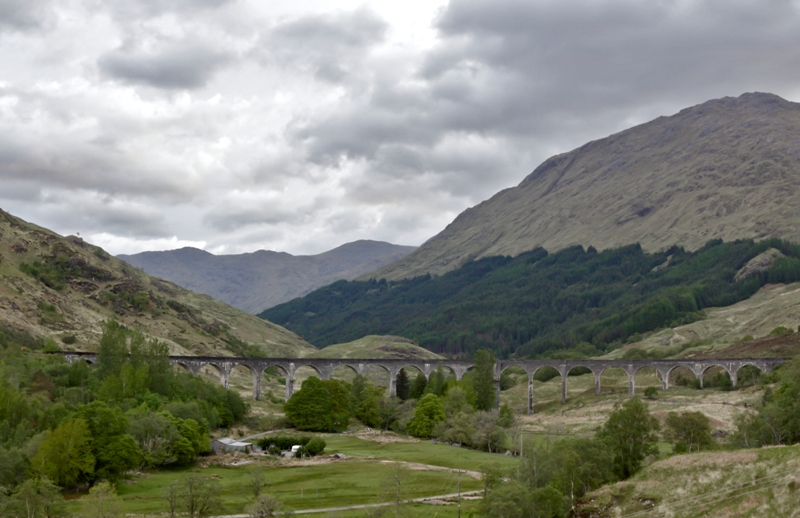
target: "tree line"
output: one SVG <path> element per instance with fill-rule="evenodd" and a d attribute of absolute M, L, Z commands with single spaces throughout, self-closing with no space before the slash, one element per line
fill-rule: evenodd
<path fill-rule="evenodd" d="M 460 268 L 437 277 L 425 276 L 399 281 L 339 281 L 302 297 L 267 310 L 258 315 L 287 327 L 318 347 L 353 340 L 369 334 L 391 334 L 405 336 L 433 351 L 457 356 L 469 356 L 479 349 L 490 348 L 500 357 L 545 357 L 581 346 L 590 355 L 602 354 L 661 327 L 678 325 L 702 318 L 702 308 L 729 305 L 748 298 L 766 283 L 800 281 L 800 246 L 782 240 L 773 239 L 756 242 L 747 240 L 724 243 L 718 239 L 693 252 L 676 246 L 658 253 L 645 253 L 638 244 L 599 252 L 592 248 L 572 247 L 550 254 L 541 248 L 512 257 L 491 257 L 467 263 Z M 772 247 L 784 254 L 767 270 L 736 280 L 736 274 L 748 261 Z"/>
<path fill-rule="evenodd" d="M 105 323 L 97 351 L 97 365 L 91 368 L 83 360 L 68 365 L 62 356 L 35 353 L 57 348 L 53 344 L 5 329 L 0 330 L 0 505 L 4 506 L 3 515 L 10 515 L 14 506 L 25 505 L 31 494 L 38 494 L 43 502 L 48 500 L 44 495 L 60 490 L 107 481 L 114 484 L 129 470 L 192 463 L 196 457 L 210 452 L 209 431 L 221 427 L 228 427 L 244 417 L 249 408 L 238 394 L 188 374 L 175 372 L 169 362 L 167 345 L 116 322 Z"/>

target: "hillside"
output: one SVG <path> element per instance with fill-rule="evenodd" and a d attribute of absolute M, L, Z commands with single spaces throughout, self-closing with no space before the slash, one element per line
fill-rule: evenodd
<path fill-rule="evenodd" d="M 672 347 L 694 343 L 698 345 L 684 352 L 682 356 L 699 357 L 790 357 L 800 354 L 800 337 L 798 333 L 769 337 L 769 333 L 780 326 L 796 330 L 800 324 L 800 283 L 766 285 L 750 298 L 726 307 L 708 308 L 704 310 L 705 318 L 688 324 L 661 330 L 628 347 L 616 350 L 609 354 L 607 358 L 619 358 L 630 349 L 642 349 L 646 351 L 657 351 Z M 749 336 L 757 339 L 740 342 L 744 338 Z"/>
<path fill-rule="evenodd" d="M 727 243 L 712 241 L 694 253 L 677 247 L 649 255 L 636 245 L 602 251 L 573 247 L 551 254 L 539 249 L 512 257 L 492 257 L 470 262 L 439 277 L 424 276 L 402 281 L 341 281 L 259 314 L 292 330 L 319 347 L 372 334 L 387 334 L 407 337 L 435 352 L 460 356 L 488 346 L 500 357 L 545 355 L 576 348 L 585 355 L 609 353 L 628 343 L 638 342 L 651 331 L 683 324 L 703 325 L 703 308 L 724 307 L 747 299 L 768 283 L 800 282 L 800 246 L 777 240 L 767 240 L 756 243 L 750 240 Z M 769 324 L 797 327 L 797 315 L 779 311 L 780 303 L 775 301 L 771 318 L 755 331 L 770 331 Z M 745 326 L 721 333 L 719 340 L 728 344 L 748 333 Z M 767 255 L 779 258 L 758 268 L 753 265 Z M 672 331 L 658 341 L 671 345 Z M 692 342 L 688 335 L 681 341 Z"/>
<path fill-rule="evenodd" d="M 341 279 L 350 280 L 379 268 L 404 257 L 413 251 L 415 247 L 395 245 L 383 242 L 360 240 L 317 255 L 307 256 L 294 256 L 287 253 L 261 250 L 253 253 L 218 256 L 193 247 L 161 252 L 145 252 L 133 255 L 120 255 L 119 258 L 151 275 L 166 279 L 194 292 L 206 294 L 239 309 L 253 314 L 281 303 L 304 295 L 315 289 Z"/>
<path fill-rule="evenodd" d="M 0 210 L 0 331 L 28 334 L 37 339 L 53 338 L 60 347 L 76 350 L 93 350 L 99 340 L 102 322 L 113 319 L 142 330 L 145 334 L 167 342 L 172 354 L 242 355 L 251 354 L 278 356 L 304 355 L 315 350 L 312 346 L 284 328 L 245 313 L 204 295 L 198 295 L 171 283 L 150 276 L 75 236 L 63 237 Z"/>
<path fill-rule="evenodd" d="M 800 241 L 797 213 L 800 202 L 800 104 L 789 102 L 771 94 L 751 93 L 735 98 L 728 97 L 707 102 L 587 144 L 569 152 L 549 158 L 519 184 L 460 214 L 448 227 L 409 256 L 364 277 L 393 280 L 427 274 L 441 275 L 477 258 L 519 254 L 540 246 L 551 252 L 575 245 L 605 249 L 639 242 L 646 251 L 662 250 L 676 244 L 692 251 L 712 239 L 728 240 L 774 237 Z"/>
<path fill-rule="evenodd" d="M 629 480 L 606 486 L 586 495 L 583 504 L 578 506 L 577 517 L 643 516 L 665 516 L 680 517 L 713 516 L 739 517 L 750 516 L 796 516 L 800 500 L 796 491 L 798 466 L 800 466 L 800 445 L 733 451 L 697 453 L 689 455 L 677 455 L 654 463 Z"/>
<path fill-rule="evenodd" d="M 396 336 L 384 336 L 370 335 L 351 342 L 331 345 L 308 355 L 313 358 L 341 358 L 374 359 L 386 358 L 391 359 L 439 359 L 443 357 L 416 345 L 410 340 Z"/>

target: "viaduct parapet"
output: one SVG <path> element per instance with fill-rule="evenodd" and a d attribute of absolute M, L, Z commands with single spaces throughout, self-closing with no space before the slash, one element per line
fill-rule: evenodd
<path fill-rule="evenodd" d="M 283 371 L 286 381 L 285 398 L 290 398 L 294 390 L 295 374 L 300 367 L 312 368 L 321 379 L 330 379 L 336 369 L 343 367 L 351 369 L 355 374 L 364 374 L 367 368 L 372 366 L 384 369 L 389 375 L 389 391 L 393 396 L 396 392 L 395 380 L 400 370 L 406 368 L 415 368 L 429 379 L 432 373 L 439 368 L 450 371 L 459 381 L 474 365 L 473 361 L 461 360 L 366 359 L 264 358 L 184 356 L 169 356 L 171 364 L 179 366 L 196 375 L 206 366 L 214 367 L 219 374 L 221 384 L 227 388 L 231 371 L 238 366 L 246 367 L 253 376 L 253 399 L 261 399 L 261 377 L 267 368 L 275 367 Z M 703 374 L 712 367 L 719 367 L 728 373 L 734 387 L 737 383 L 739 369 L 750 365 L 763 372 L 769 372 L 789 360 L 781 358 L 738 358 L 740 359 L 663 360 L 500 360 L 495 363 L 494 372 L 495 387 L 499 398 L 499 382 L 502 372 L 510 367 L 519 367 L 528 374 L 528 413 L 534 413 L 533 382 L 535 373 L 541 368 L 552 367 L 560 374 L 562 387 L 561 394 L 562 403 L 566 403 L 568 374 L 574 369 L 582 367 L 591 371 L 595 379 L 595 394 L 600 396 L 602 372 L 610 368 L 620 368 L 627 374 L 629 395 L 635 394 L 635 373 L 646 366 L 654 368 L 662 384 L 662 390 L 669 390 L 669 375 L 677 367 L 687 367 L 703 387 Z M 96 363 L 96 353 L 63 353 L 68 363 L 81 360 L 91 363 Z"/>

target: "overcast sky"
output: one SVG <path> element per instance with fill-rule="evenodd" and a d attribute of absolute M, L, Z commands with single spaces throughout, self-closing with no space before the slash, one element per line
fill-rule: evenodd
<path fill-rule="evenodd" d="M 77 234 L 115 254 L 196 246 L 218 254 L 270 249 L 299 254 L 318 253 L 356 239 L 372 239 L 416 246 L 440 231 L 461 211 L 520 181 L 547 157 L 628 127 L 712 98 L 763 90 L 800 102 L 800 0 L 611 0 L 451 0 L 357 1 L 171 0 L 0 0 L 0 208 L 62 234 Z"/>

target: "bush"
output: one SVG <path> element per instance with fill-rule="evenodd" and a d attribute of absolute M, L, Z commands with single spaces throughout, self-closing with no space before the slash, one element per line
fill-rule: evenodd
<path fill-rule="evenodd" d="M 644 390 L 644 396 L 649 399 L 653 399 L 657 398 L 658 392 L 657 388 L 652 386 L 648 387 Z"/>
<path fill-rule="evenodd" d="M 306 453 L 311 456 L 315 456 L 323 452 L 326 446 L 325 441 L 320 438 L 312 438 L 307 444 L 304 449 Z"/>
<path fill-rule="evenodd" d="M 768 336 L 777 336 L 789 334 L 791 334 L 794 332 L 792 330 L 784 326 L 778 326 L 771 331 Z"/>
<path fill-rule="evenodd" d="M 277 435 L 273 436 L 268 436 L 263 438 L 258 441 L 258 444 L 262 449 L 269 450 L 273 447 L 279 448 L 278 454 L 281 451 L 290 450 L 292 446 L 296 445 L 305 446 L 312 441 L 312 437 L 305 435 Z M 324 448 L 324 441 L 323 443 L 323 450 Z"/>

